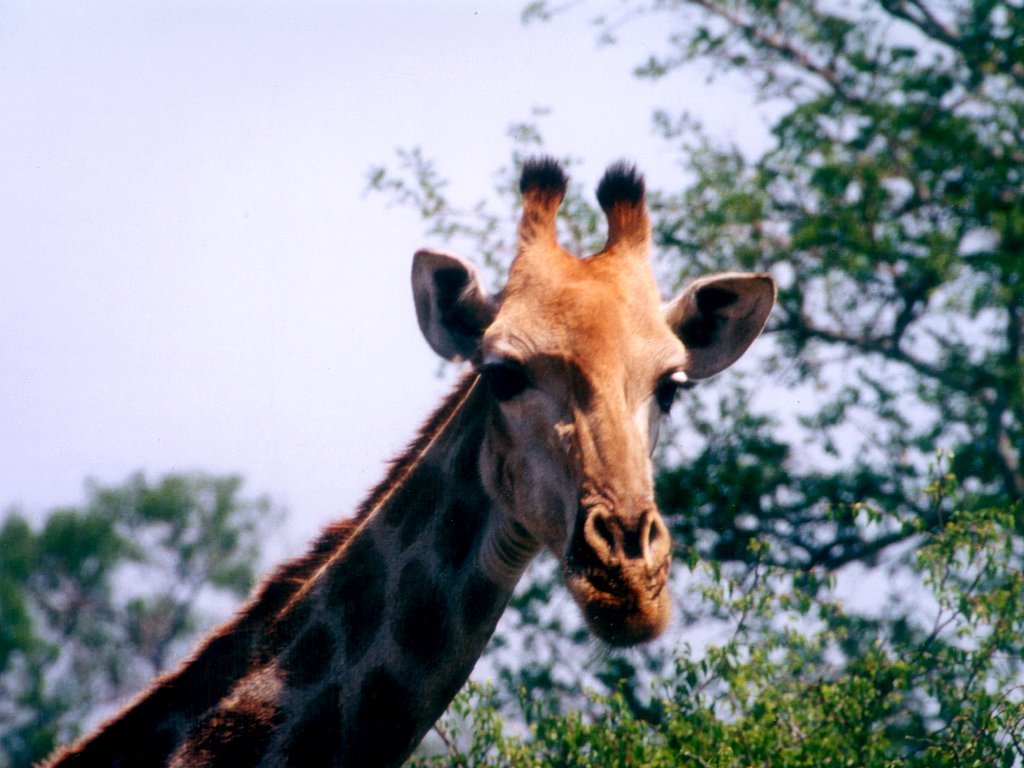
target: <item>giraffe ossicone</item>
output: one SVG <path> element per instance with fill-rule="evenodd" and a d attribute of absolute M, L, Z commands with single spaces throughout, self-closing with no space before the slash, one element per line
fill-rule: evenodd
<path fill-rule="evenodd" d="M 555 160 L 528 161 L 520 177 L 523 206 L 516 252 L 503 291 L 491 297 L 471 263 L 451 254 L 424 249 L 413 256 L 412 284 L 418 323 L 428 343 L 445 359 L 469 361 L 471 368 L 352 518 L 330 525 L 308 554 L 277 569 L 233 619 L 207 638 L 178 670 L 163 677 L 94 734 L 56 754 L 48 766 L 205 766 L 395 766 L 405 760 L 469 676 L 528 561 L 545 548 L 561 562 L 566 584 L 594 635 L 615 646 L 643 642 L 663 632 L 669 618 L 670 535 L 655 505 L 650 454 L 657 424 L 670 408 L 677 389 L 731 366 L 761 331 L 775 300 L 775 282 L 766 274 L 728 273 L 699 278 L 663 306 L 649 265 L 650 233 L 643 179 L 631 165 L 612 165 L 598 185 L 597 198 L 608 220 L 608 240 L 600 252 L 581 259 L 558 246 L 556 221 L 568 180 Z"/>

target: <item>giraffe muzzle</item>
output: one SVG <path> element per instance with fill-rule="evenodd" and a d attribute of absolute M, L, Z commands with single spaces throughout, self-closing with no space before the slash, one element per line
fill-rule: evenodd
<path fill-rule="evenodd" d="M 652 639 L 662 632 L 668 621 L 670 610 L 669 591 L 665 589 L 668 578 L 671 550 L 669 533 L 657 510 L 647 506 L 633 514 L 622 514 L 603 504 L 579 508 L 574 534 L 570 542 L 565 565 L 566 583 L 594 634 L 611 645 L 628 646 Z"/>

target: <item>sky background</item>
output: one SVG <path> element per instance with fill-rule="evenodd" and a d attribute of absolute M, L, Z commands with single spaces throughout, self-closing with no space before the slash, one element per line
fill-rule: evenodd
<path fill-rule="evenodd" d="M 509 161 L 509 124 L 528 119 L 536 106 L 552 109 L 540 122 L 551 153 L 582 158 L 577 175 L 592 190 L 606 164 L 622 157 L 636 161 L 655 186 L 683 183 L 676 149 L 656 137 L 650 115 L 655 107 L 696 113 L 714 138 L 756 148 L 766 131 L 742 88 L 719 80 L 709 86 L 698 68 L 656 83 L 634 78 L 630 70 L 665 44 L 666 16 L 641 19 L 623 28 L 617 46 L 599 46 L 589 19 L 601 9 L 585 5 L 549 23 L 520 24 L 523 2 L 51 2 L 5 0 L 0 7 L 0 509 L 16 507 L 36 519 L 56 505 L 81 503 L 86 478 L 113 485 L 140 468 L 154 479 L 165 473 L 197 470 L 244 475 L 247 494 L 267 494 L 290 513 L 274 544 L 293 554 L 329 519 L 349 513 L 449 386 L 416 326 L 409 285 L 411 254 L 430 242 L 417 215 L 365 190 L 371 166 L 393 165 L 397 148 L 421 147 L 450 181 L 449 196 L 470 205 L 492 189 L 495 170 Z"/>

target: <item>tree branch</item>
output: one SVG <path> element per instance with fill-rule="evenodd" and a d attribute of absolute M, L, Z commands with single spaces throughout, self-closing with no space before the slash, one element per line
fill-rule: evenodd
<path fill-rule="evenodd" d="M 999 466 L 1008 494 L 1019 499 L 1024 499 L 1024 476 L 1020 469 L 1017 451 L 1012 444 L 1003 420 L 1005 409 L 1001 397 L 997 397 L 996 401 L 987 408 L 989 425 L 988 430 L 989 438 L 993 452 L 997 458 Z"/>
<path fill-rule="evenodd" d="M 747 21 L 737 14 L 728 10 L 712 0 L 688 0 L 710 14 L 723 20 L 740 31 L 755 48 L 760 46 L 775 52 L 778 56 L 821 79 L 841 98 L 851 104 L 861 104 L 862 100 L 848 92 L 843 85 L 837 72 L 816 62 L 805 52 L 795 47 L 791 42 L 769 33 L 752 21 Z"/>
<path fill-rule="evenodd" d="M 953 48 L 959 48 L 963 39 L 953 30 L 941 22 L 921 0 L 879 0 L 880 5 L 890 14 L 911 24 L 930 38 Z M 917 16 L 912 12 L 912 8 L 917 11 Z"/>
<path fill-rule="evenodd" d="M 887 359 L 904 364 L 920 374 L 941 381 L 957 391 L 972 394 L 974 390 L 974 382 L 959 382 L 954 385 L 950 378 L 950 372 L 914 357 L 900 347 L 891 335 L 882 337 L 857 337 L 815 326 L 804 318 L 796 320 L 791 317 L 776 329 L 793 333 L 804 339 L 813 339 L 846 346 L 863 352 L 878 354 Z"/>
<path fill-rule="evenodd" d="M 828 571 L 834 571 L 852 562 L 859 561 L 865 564 L 890 546 L 904 541 L 915 533 L 899 530 L 868 540 L 853 536 L 834 540 L 821 547 L 807 549 L 809 560 L 801 569 L 808 571 L 817 568 L 823 568 Z"/>

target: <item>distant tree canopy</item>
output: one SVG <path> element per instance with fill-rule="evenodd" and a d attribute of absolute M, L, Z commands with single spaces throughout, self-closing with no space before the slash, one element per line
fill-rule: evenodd
<path fill-rule="evenodd" d="M 120 486 L 89 485 L 85 505 L 52 510 L 39 527 L 33 525 L 18 511 L 9 511 L 0 524 L 0 768 L 25 768 L 44 758 L 57 745 L 78 736 L 83 724 L 132 694 L 182 656 L 197 633 L 248 593 L 253 585 L 261 532 L 274 512 L 268 500 L 242 498 L 239 477 L 171 474 L 153 484 L 139 473 Z"/>
<path fill-rule="evenodd" d="M 542 564 L 520 592 L 490 654 L 500 675 L 495 697 L 508 707 L 518 686 L 558 692 L 563 704 L 506 708 L 531 724 L 532 748 L 493 727 L 484 742 L 451 742 L 450 764 L 579 764 L 566 757 L 572 739 L 584 751 L 608 720 L 670 750 L 659 757 L 620 754 L 616 765 L 677 764 L 664 755 L 684 755 L 691 765 L 1020 765 L 1024 757 L 1019 598 L 1024 538 L 1024 12 L 1019 3 L 993 1 L 868 0 L 851 5 L 769 0 L 658 0 L 642 2 L 572 4 L 571 13 L 593 11 L 601 39 L 612 43 L 642 13 L 664 20 L 666 39 L 636 71 L 638 77 L 671 79 L 698 62 L 712 77 L 739 76 L 771 110 L 771 147 L 757 158 L 713 140 L 690 115 L 655 111 L 655 125 L 689 174 L 684 188 L 649 191 L 658 269 L 668 288 L 709 270 L 770 270 L 780 282 L 779 304 L 756 351 L 759 376 L 728 374 L 682 401 L 676 445 L 661 452 L 658 492 L 682 562 L 679 606 L 685 623 L 733 627 L 729 640 L 692 654 L 667 652 L 591 657 L 565 650 L 584 639 L 564 613 L 544 611 L 558 577 Z M 545 151 L 539 128 L 531 121 L 512 127 L 515 146 L 492 198 L 460 206 L 447 197 L 443 175 L 420 149 L 400 151 L 398 168 L 371 170 L 370 186 L 420 210 L 432 236 L 448 238 L 499 271 L 511 256 L 515 169 L 525 156 Z M 600 215 L 577 186 L 563 208 L 563 238 L 582 253 L 601 247 Z M 613 697 L 596 705 L 577 696 L 577 669 L 566 675 L 566 662 L 587 668 L 592 683 Z M 529 5 L 524 16 L 566 25 L 571 11 L 540 1 Z M 858 595 L 873 608 L 847 609 L 839 595 Z M 583 709 L 560 720 L 565 700 Z"/>

